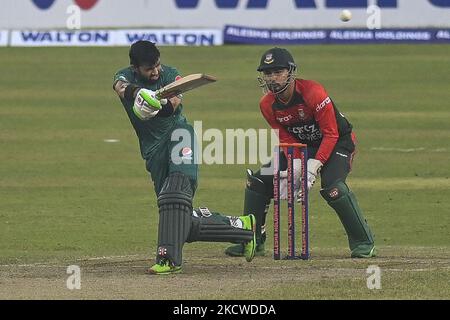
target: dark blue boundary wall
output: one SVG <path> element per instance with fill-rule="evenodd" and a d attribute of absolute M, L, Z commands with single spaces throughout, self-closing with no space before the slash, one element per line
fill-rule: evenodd
<path fill-rule="evenodd" d="M 265 44 L 272 45 L 281 44 L 285 45 L 294 44 L 362 44 L 385 43 L 446 43 L 450 44 L 450 29 L 380 29 L 376 30 L 362 29 L 268 29 L 254 28 L 231 25 L 227 25 L 224 29 L 224 44 Z"/>

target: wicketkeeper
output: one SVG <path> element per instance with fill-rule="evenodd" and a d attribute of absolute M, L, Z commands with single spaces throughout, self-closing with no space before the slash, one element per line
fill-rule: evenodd
<path fill-rule="evenodd" d="M 182 265 L 182 251 L 184 243 L 198 241 L 230 242 L 242 244 L 244 258 L 249 262 L 253 259 L 255 251 L 255 217 L 251 215 L 238 217 L 224 216 L 210 211 L 206 208 L 193 209 L 192 202 L 197 185 L 198 167 L 196 161 L 195 132 L 182 113 L 182 101 L 180 96 L 159 100 L 154 92 L 182 77 L 175 68 L 161 64 L 159 51 L 153 43 L 146 41 L 138 41 L 132 45 L 129 52 L 130 66 L 117 72 L 114 77 L 113 88 L 119 97 L 139 140 L 141 154 L 146 163 L 146 168 L 152 178 L 159 208 L 158 245 L 156 255 L 156 262 L 147 272 L 151 274 L 167 274 L 180 272 Z M 178 129 L 188 141 L 179 141 L 178 134 L 174 140 L 171 134 Z M 178 151 L 180 143 L 184 146 Z"/>
<path fill-rule="evenodd" d="M 321 84 L 314 81 L 295 78 L 297 67 L 292 56 L 286 49 L 272 48 L 263 54 L 257 69 L 262 75 L 258 79 L 265 93 L 260 102 L 260 108 L 264 117 L 272 128 L 278 130 L 280 143 L 302 143 L 308 145 L 308 191 L 312 188 L 317 178 L 321 178 L 321 195 L 336 212 L 346 231 L 352 258 L 368 258 L 377 255 L 373 236 L 354 195 L 346 183 L 347 176 L 350 172 L 355 151 L 356 139 L 350 123 L 339 111 Z M 272 166 L 268 164 L 254 173 L 247 169 L 247 186 L 245 191 L 244 214 L 255 214 L 257 223 L 256 230 L 257 246 L 255 255 L 264 255 L 265 250 L 264 245 L 266 238 L 265 225 L 268 208 L 273 197 L 273 173 L 267 168 Z M 294 184 L 297 195 L 300 191 L 300 153 L 298 148 L 294 154 Z M 226 248 L 226 254 L 232 256 L 242 256 L 245 248 L 239 244 Z M 284 154 L 281 153 L 280 168 L 286 170 L 287 163 Z M 281 180 L 280 185 L 280 193 L 285 192 L 286 181 Z M 280 177 L 287 177 L 286 173 L 281 172 Z"/>

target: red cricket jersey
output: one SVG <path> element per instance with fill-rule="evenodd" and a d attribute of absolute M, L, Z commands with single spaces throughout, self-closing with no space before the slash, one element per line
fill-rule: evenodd
<path fill-rule="evenodd" d="M 262 97 L 260 104 L 260 108 L 264 117 L 273 129 L 278 129 L 279 139 L 281 143 L 303 143 L 309 146 L 318 148 L 315 158 L 325 164 L 340 137 L 345 135 L 352 134 L 352 126 L 338 110 L 329 96 L 321 84 L 311 80 L 296 79 L 294 93 L 288 103 L 284 104 L 277 99 L 275 95 L 270 92 Z M 294 155 L 295 159 L 300 157 L 299 150 L 297 148 Z"/>

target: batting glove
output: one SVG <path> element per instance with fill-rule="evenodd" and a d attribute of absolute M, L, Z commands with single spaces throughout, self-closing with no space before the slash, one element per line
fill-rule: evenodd
<path fill-rule="evenodd" d="M 137 93 L 134 101 L 133 110 L 134 114 L 141 120 L 148 120 L 152 118 L 157 115 L 161 108 L 162 108 L 161 103 L 156 97 L 154 91 L 146 89 L 140 89 Z"/>

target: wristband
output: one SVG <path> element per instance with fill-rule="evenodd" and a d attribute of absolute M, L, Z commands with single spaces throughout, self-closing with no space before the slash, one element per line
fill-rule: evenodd
<path fill-rule="evenodd" d="M 172 115 L 174 111 L 174 108 L 170 100 L 167 100 L 167 103 L 164 105 L 162 105 L 162 108 L 161 108 L 156 116 L 157 117 L 168 117 Z"/>
<path fill-rule="evenodd" d="M 125 99 L 129 101 L 134 101 L 135 97 L 134 98 L 134 94 L 136 90 L 136 89 L 140 89 L 142 88 L 133 84 L 129 84 L 125 89 L 124 96 Z"/>

